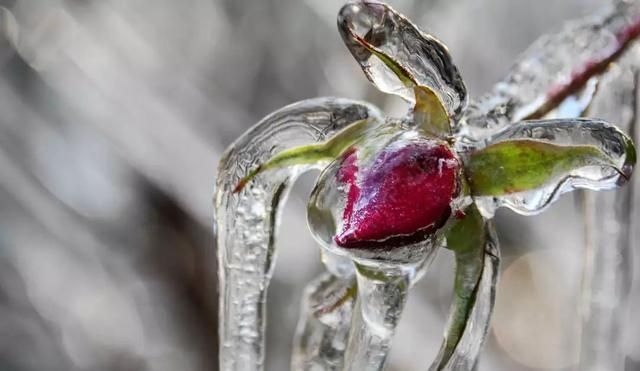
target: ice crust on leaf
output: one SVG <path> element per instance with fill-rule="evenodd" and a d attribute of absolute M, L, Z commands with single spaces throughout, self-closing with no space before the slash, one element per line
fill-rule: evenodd
<path fill-rule="evenodd" d="M 415 103 L 414 86 L 425 86 L 437 93 L 450 116 L 455 117 L 459 116 L 466 106 L 468 98 L 464 82 L 445 45 L 434 37 L 421 31 L 410 21 L 386 4 L 372 1 L 347 3 L 339 12 L 338 27 L 345 43 L 362 68 L 368 78 L 380 90 L 387 93 L 398 95 L 410 102 Z"/>
<path fill-rule="evenodd" d="M 497 196 L 534 190 L 564 177 L 579 168 L 598 166 L 605 167 L 615 167 L 610 159 L 596 148 L 592 146 L 578 145 L 567 146 L 563 145 L 557 145 L 541 141 L 519 139 L 499 142 L 472 153 L 468 158 L 466 173 L 473 195 L 478 196 Z"/>
<path fill-rule="evenodd" d="M 586 146 L 595 149 L 608 160 L 609 165 L 589 164 L 575 168 L 556 176 L 544 185 L 535 189 L 496 196 L 474 196 L 484 216 L 492 216 L 497 207 L 505 206 L 521 214 L 534 214 L 542 211 L 562 194 L 580 188 L 594 190 L 612 189 L 625 183 L 631 174 L 636 161 L 636 153 L 630 138 L 612 125 L 600 120 L 578 119 L 558 120 L 540 120 L 524 121 L 507 128 L 485 141 L 484 146 L 495 145 L 505 141 L 522 140 L 531 140 L 544 142 L 556 146 Z M 464 156 L 472 156 L 473 150 Z"/>
<path fill-rule="evenodd" d="M 355 279 L 338 277 L 326 272 L 310 283 L 306 288 L 303 297 L 300 319 L 296 333 L 292 362 L 292 370 L 301 371 L 312 371 L 316 370 L 335 371 L 342 370 L 355 298 Z"/>

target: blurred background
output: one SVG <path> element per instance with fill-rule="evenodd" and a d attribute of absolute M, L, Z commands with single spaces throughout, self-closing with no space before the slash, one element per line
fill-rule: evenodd
<path fill-rule="evenodd" d="M 403 114 L 405 103 L 374 91 L 336 33 L 336 12 L 345 0 L 0 0 L 0 371 L 63 370 L 217 370 L 217 304 L 215 244 L 212 232 L 212 196 L 217 163 L 226 146 L 264 115 L 294 101 L 324 95 L 370 100 L 391 114 Z M 578 309 L 584 248 L 583 221 L 574 197 L 568 196 L 541 216 L 524 218 L 505 211 L 497 216 L 504 261 L 495 317 L 479 370 L 569 370 L 577 361 L 580 341 Z M 593 13 L 607 4 L 604 0 L 392 0 L 388 2 L 448 45 L 473 97 L 478 97 L 502 77 L 515 59 L 538 35 L 559 29 L 563 21 Z M 305 284 L 321 272 L 318 248 L 305 228 L 304 205 L 314 175 L 305 176 L 293 192 L 283 219 L 280 254 L 270 292 L 268 335 L 267 370 L 287 370 L 300 297 Z M 414 288 L 394 344 L 389 370 L 425 370 L 438 350 L 451 296 L 453 269 L 452 255 L 442 250 L 428 275 Z M 640 322 L 632 315 L 640 309 L 640 280 L 636 271 L 631 291 L 631 308 L 623 336 L 628 370 L 640 370 Z"/>

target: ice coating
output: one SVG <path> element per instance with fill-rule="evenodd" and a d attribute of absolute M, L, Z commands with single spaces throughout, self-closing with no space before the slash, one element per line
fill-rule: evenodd
<path fill-rule="evenodd" d="M 357 269 L 357 280 L 358 294 L 350 329 L 348 346 L 345 356 L 345 365 L 344 370 L 362 370 L 383 371 L 385 367 L 396 326 L 400 320 L 408 294 L 412 271 L 401 266 L 383 267 L 373 264 L 371 265 L 359 265 Z"/>
<path fill-rule="evenodd" d="M 507 140 L 535 140 L 562 146 L 591 146 L 596 148 L 612 162 L 609 166 L 594 165 L 576 169 L 541 188 L 494 197 L 480 196 L 475 199 L 482 213 L 486 216 L 492 216 L 497 207 L 505 206 L 521 214 L 534 214 L 542 211 L 562 194 L 578 188 L 597 190 L 611 189 L 625 183 L 631 174 L 636 161 L 636 154 L 632 143 L 628 137 L 612 125 L 600 120 L 578 119 L 557 119 L 553 120 L 540 120 L 524 121 L 507 128 L 488 139 L 485 143 L 497 143 Z"/>
<path fill-rule="evenodd" d="M 465 107 L 468 99 L 465 84 L 446 47 L 434 37 L 421 31 L 413 24 L 386 4 L 370 1 L 347 3 L 340 11 L 338 18 L 338 27 L 345 43 L 369 79 L 380 91 L 398 95 L 410 102 L 415 102 L 413 85 L 426 86 L 438 94 L 450 116 L 457 117 Z M 379 52 L 390 59 L 408 76 L 410 81 L 404 81 L 398 75 L 398 71 L 393 71 L 386 62 L 371 51 Z"/>
<path fill-rule="evenodd" d="M 513 123 L 526 119 L 542 118 L 569 97 L 576 94 L 580 95 L 589 81 L 597 82 L 599 75 L 605 72 L 610 63 L 620 56 L 640 34 L 640 5 L 634 1 L 619 1 L 606 14 L 567 24 L 559 33 L 542 36 L 525 52 L 511 69 L 506 78 L 494 86 L 491 92 L 471 103 L 461 120 L 460 134 L 473 140 L 485 135 L 495 132 Z M 588 102 L 593 94 L 586 96 Z"/>
<path fill-rule="evenodd" d="M 277 152 L 296 146 L 322 142 L 351 123 L 360 120 L 381 120 L 379 111 L 371 105 L 353 100 L 330 98 L 319 98 L 293 104 L 275 112 L 264 119 L 238 139 L 226 152 L 220 164 L 217 181 L 216 206 L 216 223 L 221 291 L 220 324 L 220 360 L 221 370 L 262 370 L 264 353 L 265 309 L 266 292 L 274 263 L 275 243 L 274 237 L 279 218 L 278 213 L 279 207 L 286 197 L 291 182 L 304 170 L 312 166 L 279 169 L 259 175 L 237 194 L 232 192 L 238 183 L 251 169 L 267 160 Z"/>

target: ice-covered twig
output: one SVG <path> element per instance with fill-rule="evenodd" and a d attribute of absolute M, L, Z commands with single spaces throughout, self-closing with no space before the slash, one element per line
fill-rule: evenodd
<path fill-rule="evenodd" d="M 614 193 L 583 194 L 584 206 L 587 217 L 585 227 L 586 241 L 581 314 L 582 321 L 580 361 L 575 370 L 593 371 L 600 370 L 624 370 L 626 357 L 623 344 L 623 327 L 627 306 L 632 273 L 632 252 L 631 236 L 634 188 L 638 185 L 633 178 L 628 186 Z M 596 96 L 589 109 L 589 114 L 616 122 L 633 138 L 637 133 L 638 87 L 639 82 L 637 68 L 639 49 L 635 49 L 627 55 L 603 77 Z"/>

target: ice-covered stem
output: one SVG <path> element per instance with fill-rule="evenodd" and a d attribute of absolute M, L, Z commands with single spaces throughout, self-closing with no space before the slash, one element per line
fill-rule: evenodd
<path fill-rule="evenodd" d="M 237 183 L 233 192 L 236 193 L 242 190 L 251 180 L 264 171 L 300 165 L 311 165 L 318 164 L 323 162 L 327 163 L 338 157 L 369 130 L 374 126 L 371 120 L 361 120 L 351 124 L 335 135 L 330 139 L 323 143 L 300 146 L 285 150 L 277 154 L 264 163 L 259 164 Z"/>
<path fill-rule="evenodd" d="M 471 140 L 475 140 L 524 119 L 541 118 L 552 111 L 572 95 L 582 94 L 589 81 L 595 82 L 609 66 L 623 55 L 640 35 L 640 6 L 637 1 L 620 1 L 605 14 L 569 23 L 559 33 L 542 36 L 526 50 L 503 80 L 495 85 L 492 91 L 471 104 L 461 120 L 460 134 Z M 591 89 L 590 96 L 586 96 L 580 104 L 588 104 L 593 94 Z"/>
<path fill-rule="evenodd" d="M 585 222 L 586 241 L 581 311 L 582 321 L 580 361 L 575 369 L 583 371 L 613 370 L 624 370 L 626 356 L 622 341 L 632 273 L 632 251 L 631 236 L 633 205 L 633 192 L 638 182 L 632 178 L 628 186 L 613 193 L 585 193 L 583 197 L 586 217 Z M 627 55 L 605 76 L 600 84 L 599 92 L 592 103 L 588 113 L 619 123 L 621 129 L 634 138 L 637 134 L 637 125 L 638 73 L 633 67 L 637 62 L 638 55 Z"/>
<path fill-rule="evenodd" d="M 297 371 L 313 370 L 336 371 L 342 370 L 354 303 L 357 290 L 354 276 L 350 278 L 338 277 L 328 272 L 323 274 L 307 286 L 304 294 L 301 311 L 301 315 L 294 341 L 294 348 L 291 369 Z"/>
<path fill-rule="evenodd" d="M 585 194 L 585 211 L 590 222 L 586 227 L 586 234 L 589 242 L 585 250 L 585 261 L 583 274 L 582 301 L 582 324 L 580 361 L 575 370 L 586 371 L 598 371 L 603 370 L 620 371 L 624 370 L 626 356 L 623 342 L 624 322 L 632 276 L 632 252 L 630 248 L 630 234 L 631 230 L 630 219 L 632 208 L 632 187 L 628 186 L 613 193 Z"/>
<path fill-rule="evenodd" d="M 399 266 L 386 266 L 357 264 L 356 272 L 358 288 L 357 300 L 352 319 L 348 345 L 346 352 L 344 370 L 376 371 L 384 369 L 390 349 L 392 338 L 406 302 L 412 271 Z"/>
<path fill-rule="evenodd" d="M 541 118 L 554 109 L 568 97 L 579 92 L 592 77 L 599 75 L 606 71 L 610 64 L 618 59 L 640 35 L 640 15 L 635 15 L 633 21 L 623 27 L 615 33 L 615 41 L 606 49 L 601 51 L 601 53 L 588 60 L 571 71 L 569 79 L 565 82 L 560 83 L 551 87 L 546 94 L 546 98 L 543 104 L 535 111 L 529 114 L 525 119 L 534 119 Z"/>
<path fill-rule="evenodd" d="M 476 292 L 481 276 L 483 264 L 485 235 L 484 230 L 484 220 L 474 205 L 467 209 L 462 220 L 455 225 L 450 232 L 447 239 L 447 246 L 455 253 L 456 270 L 454 288 L 454 298 L 449 322 L 444 341 L 442 361 L 446 364 L 460 339 L 465 328 L 472 305 L 476 298 Z"/>
<path fill-rule="evenodd" d="M 497 240 L 491 224 L 483 219 L 474 204 L 466 209 L 464 217 L 453 226 L 447 236 L 447 246 L 455 253 L 456 267 L 456 273 L 454 287 L 454 296 L 444 340 L 439 353 L 431 367 L 430 371 L 453 370 L 459 371 L 472 370 L 476 363 L 488 329 L 490 316 L 494 305 L 499 260 L 497 250 Z"/>
<path fill-rule="evenodd" d="M 290 148 L 323 142 L 352 123 L 363 120 L 380 121 L 380 114 L 376 108 L 364 103 L 344 99 L 328 98 L 319 98 L 293 104 L 275 112 L 264 119 L 238 139 L 226 152 L 219 166 L 215 201 L 220 291 L 220 367 L 221 371 L 242 370 L 259 371 L 263 369 L 264 357 L 264 341 L 266 306 L 266 294 L 273 266 L 275 253 L 275 230 L 278 224 L 280 206 L 284 201 L 291 184 L 300 173 L 315 166 L 313 163 L 277 169 L 266 174 L 260 174 L 238 192 L 234 192 L 239 182 L 255 167 L 266 162 L 275 155 Z"/>

